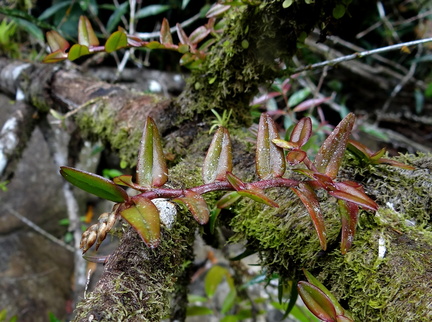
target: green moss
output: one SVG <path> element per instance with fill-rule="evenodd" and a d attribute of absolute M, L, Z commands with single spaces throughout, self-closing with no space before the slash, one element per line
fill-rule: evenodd
<path fill-rule="evenodd" d="M 278 272 L 282 277 L 295 278 L 301 276 L 300 268 L 306 268 L 319 278 L 354 315 L 360 321 L 401 321 L 413 317 L 419 321 L 429 321 L 431 317 L 424 313 L 432 311 L 428 307 L 431 300 L 432 274 L 426 269 L 431 261 L 432 235 L 429 224 L 432 194 L 429 170 L 420 168 L 414 172 L 383 165 L 360 168 L 353 167 L 347 160 L 341 172 L 341 178 L 362 182 L 366 190 L 381 206 L 377 213 L 361 212 L 356 236 L 352 247 L 346 255 L 340 253 L 340 223 L 335 199 L 320 195 L 321 207 L 325 216 L 327 230 L 328 248 L 326 252 L 320 250 L 318 240 L 310 219 L 303 206 L 291 192 L 275 189 L 269 193 L 282 207 L 278 209 L 243 200 L 233 208 L 235 215 L 231 222 L 235 234 L 231 241 L 246 240 L 261 253 L 262 263 L 270 272 Z M 407 158 L 411 164 L 420 164 L 425 160 L 425 156 L 411 157 Z M 378 249 L 385 250 L 385 254 L 381 259 L 378 255 Z M 414 297 L 416 301 L 410 301 Z"/>
<path fill-rule="evenodd" d="M 119 120 L 118 115 L 118 110 L 110 104 L 109 98 L 101 97 L 93 102 L 89 108 L 93 109 L 92 113 L 78 113 L 76 120 L 83 136 L 94 140 L 98 139 L 115 151 L 118 151 L 121 163 L 126 166 L 132 166 L 136 164 L 136 159 L 140 144 L 141 131 L 135 131 L 135 126 L 143 126 L 143 123 L 139 124 L 130 124 L 125 121 Z"/>

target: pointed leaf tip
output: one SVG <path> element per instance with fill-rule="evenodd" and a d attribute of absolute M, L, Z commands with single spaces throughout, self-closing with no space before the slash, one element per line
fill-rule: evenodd
<path fill-rule="evenodd" d="M 317 233 L 320 244 L 322 249 L 326 250 L 327 245 L 326 236 L 326 230 L 323 215 L 320 208 L 319 202 L 315 193 L 312 187 L 305 183 L 300 183 L 298 188 L 291 187 L 292 191 L 297 195 L 304 205 L 308 212 L 312 220 L 314 226 Z"/>
<path fill-rule="evenodd" d="M 173 41 L 168 20 L 165 17 L 162 22 L 162 24 L 160 34 L 160 43 L 165 45 L 166 44 L 173 44 Z"/>
<path fill-rule="evenodd" d="M 94 31 L 88 18 L 84 16 L 81 16 L 79 20 L 78 29 L 78 43 L 81 45 L 88 46 L 86 47 L 94 46 L 98 46 L 99 42 Z"/>
<path fill-rule="evenodd" d="M 214 136 L 211 143 L 209 148 L 203 165 L 202 172 L 202 176 L 204 183 L 211 183 L 215 181 L 224 181 L 228 172 L 232 171 L 232 149 L 231 142 L 228 130 L 223 127 L 219 127 Z"/>
<path fill-rule="evenodd" d="M 146 187 L 159 187 L 165 184 L 168 179 L 168 171 L 162 147 L 162 141 L 156 125 L 152 119 L 148 117 L 145 124 L 138 158 L 137 171 L 137 180 L 139 185 Z"/>
<path fill-rule="evenodd" d="M 355 120 L 355 116 L 353 113 L 349 113 L 337 126 L 327 138 L 319 150 L 314 163 L 318 171 L 329 176 L 333 179 L 336 177 L 344 155 Z"/>
<path fill-rule="evenodd" d="M 290 142 L 295 143 L 300 147 L 301 147 L 306 144 L 310 137 L 312 133 L 312 123 L 310 118 L 309 117 L 305 117 L 300 120 L 296 125 L 293 130 L 290 137 Z"/>
<path fill-rule="evenodd" d="M 279 135 L 277 131 L 276 125 L 271 117 L 267 113 L 263 113 L 260 118 L 257 137 L 256 160 L 256 170 L 259 177 L 264 180 L 282 176 L 285 172 L 286 167 L 283 149 L 277 146 L 272 140 L 279 140 Z"/>
<path fill-rule="evenodd" d="M 317 287 L 309 283 L 301 280 L 298 284 L 298 292 L 302 299 L 305 304 L 312 313 L 321 320 L 329 322 L 336 321 L 336 311 L 334 306 L 326 294 Z"/>

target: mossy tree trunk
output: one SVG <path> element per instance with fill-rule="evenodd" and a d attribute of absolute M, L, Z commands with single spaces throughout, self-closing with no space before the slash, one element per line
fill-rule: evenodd
<path fill-rule="evenodd" d="M 78 72 L 64 70 L 57 67 L 15 63 L 0 59 L 2 72 L 1 89 L 8 93 L 16 93 L 18 86 L 24 93 L 28 102 L 39 109 L 41 118 L 51 108 L 65 112 L 79 109 L 74 116 L 76 125 L 83 137 L 102 140 L 118 153 L 124 165 L 134 166 L 144 119 L 149 115 L 154 118 L 164 138 L 165 152 L 175 156 L 174 165 L 170 170 L 170 185 L 188 187 L 200 184 L 201 165 L 210 140 L 208 133 L 211 108 L 222 110 L 232 109 L 231 133 L 234 147 L 234 173 L 247 182 L 255 178 L 254 151 L 248 142 L 245 128 L 249 125 L 248 103 L 260 85 L 272 81 L 280 72 L 276 64 L 287 62 L 295 52 L 298 39 L 303 33 L 309 33 L 314 26 L 330 25 L 333 10 L 338 1 L 317 1 L 313 6 L 297 0 L 289 9 L 283 9 L 282 2 L 276 2 L 240 8 L 233 13 L 225 33 L 209 54 L 203 71 L 192 74 L 185 92 L 176 100 L 172 101 L 149 95 L 132 94 L 122 87 L 107 84 L 81 76 Z M 341 176 L 364 183 L 368 193 L 378 202 L 381 208 L 376 214 L 362 212 L 353 248 L 344 257 L 339 250 L 340 223 L 335 199 L 321 197 L 328 230 L 329 250 L 322 252 L 307 212 L 289 190 L 273 189 L 268 193 L 279 203 L 280 208 L 274 209 L 243 199 L 221 219 L 234 233 L 233 240 L 247 240 L 249 245 L 261 254 L 263 265 L 287 278 L 301 278 L 301 268 L 308 269 L 326 284 L 359 321 L 431 321 L 432 275 L 430 268 L 432 257 L 432 234 L 430 229 L 432 202 L 431 156 L 406 157 L 419 170 L 409 171 L 389 169 L 385 166 L 361 168 L 347 158 Z M 157 321 L 169 316 L 180 319 L 184 316 L 184 285 L 189 273 L 187 262 L 192 259 L 192 243 L 197 226 L 188 213 L 179 210 L 176 223 L 170 230 L 164 228 L 161 245 L 155 250 L 146 249 L 133 230 L 126 231 L 117 250 L 108 259 L 104 275 L 95 290 L 80 302 L 76 310 L 76 321 L 98 320 Z M 181 303 L 172 310 L 170 303 Z M 177 301 L 171 301 L 175 293 Z"/>

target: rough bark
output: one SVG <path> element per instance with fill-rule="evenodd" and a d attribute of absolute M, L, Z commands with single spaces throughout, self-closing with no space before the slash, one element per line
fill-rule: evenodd
<path fill-rule="evenodd" d="M 312 6 L 298 2 L 287 10 L 283 10 L 280 2 L 242 9 L 235 13 L 224 36 L 209 55 L 206 65 L 206 74 L 193 74 L 187 88 L 178 100 L 170 101 L 154 96 L 134 94 L 121 87 L 83 77 L 77 72 L 50 66 L 29 65 L 22 69 L 17 82 L 2 82 L 2 90 L 14 94 L 18 85 L 26 95 L 26 100 L 41 111 L 61 105 L 65 111 L 76 109 L 75 121 L 85 137 L 101 139 L 117 151 L 124 165 L 134 165 L 144 118 L 149 115 L 154 118 L 165 138 L 167 152 L 174 154 L 176 165 L 171 170 L 170 185 L 190 187 L 201 183 L 200 174 L 201 166 L 209 140 L 207 133 L 209 109 L 233 109 L 234 173 L 246 181 L 254 178 L 254 150 L 247 141 L 243 126 L 249 122 L 247 108 L 248 101 L 256 91 L 258 85 L 270 81 L 278 72 L 274 65 L 277 58 L 286 58 L 294 53 L 297 39 L 302 32 L 309 32 L 317 22 L 327 22 L 337 1 L 320 1 Z M 364 183 L 368 193 L 377 200 L 381 208 L 375 215 L 364 212 L 360 218 L 358 233 L 352 250 L 343 257 L 339 250 L 339 235 L 340 227 L 335 200 L 321 196 L 328 229 L 329 249 L 325 252 L 320 251 L 318 241 L 308 215 L 296 198 L 288 190 L 274 189 L 268 192 L 282 207 L 271 209 L 243 199 L 221 221 L 236 233 L 232 241 L 244 239 L 261 254 L 262 264 L 288 278 L 299 278 L 301 268 L 307 268 L 320 278 L 355 316 L 360 321 L 431 321 L 432 288 L 430 265 L 432 254 L 432 235 L 430 227 L 432 202 L 431 156 L 410 157 L 406 160 L 419 168 L 412 172 L 389 169 L 385 166 L 373 167 L 355 167 L 354 161 L 347 159 L 342 176 Z M 186 263 L 191 257 L 191 247 L 196 226 L 188 214 L 179 211 L 175 226 L 170 230 L 164 230 L 161 245 L 155 250 L 146 249 L 133 231 L 128 230 L 124 235 L 118 249 L 108 260 L 105 273 L 95 290 L 82 301 L 76 311 L 78 321 L 88 321 L 92 315 L 94 320 L 157 321 L 169 315 L 170 293 L 186 291 L 175 287 L 176 280 L 187 277 L 188 269 Z M 383 258 L 378 257 L 379 244 L 384 244 L 386 252 Z M 8 64 L 8 60 L 0 60 L 0 68 Z M 210 204 L 216 196 L 212 195 L 207 198 Z M 241 45 L 244 40 L 248 41 L 248 46 Z"/>

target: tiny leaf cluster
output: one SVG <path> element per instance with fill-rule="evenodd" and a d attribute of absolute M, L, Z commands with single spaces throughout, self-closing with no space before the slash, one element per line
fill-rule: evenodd
<path fill-rule="evenodd" d="M 409 169 L 413 167 L 391 160 L 382 158 L 384 151 L 373 153 L 359 143 L 349 139 L 355 120 L 354 114 L 350 113 L 338 124 L 322 145 L 313 162 L 302 148 L 308 141 L 312 134 L 311 118 L 302 118 L 293 129 L 289 140 L 280 139 L 276 125 L 270 116 L 264 112 L 260 118 L 256 146 L 256 170 L 259 180 L 254 182 L 244 182 L 233 173 L 232 154 L 232 145 L 228 129 L 222 126 L 216 131 L 205 158 L 202 170 L 203 185 L 182 189 L 174 189 L 164 186 L 168 179 L 168 170 L 163 151 L 161 138 L 156 125 L 150 117 L 146 119 L 138 158 L 135 183 L 131 175 L 122 175 L 110 180 L 97 175 L 69 167 L 61 167 L 60 173 L 68 181 L 79 188 L 102 198 L 116 202 L 111 213 L 102 215 L 97 223 L 84 232 L 81 244 L 84 253 L 96 242 L 96 250 L 118 218 L 122 218 L 134 228 L 148 247 L 153 248 L 159 246 L 161 222 L 159 211 L 151 199 L 166 198 L 187 208 L 198 223 L 202 225 L 209 224 L 213 233 L 220 210 L 229 207 L 241 197 L 246 197 L 271 207 L 280 207 L 277 203 L 265 194 L 265 189 L 276 187 L 283 187 L 291 189 L 304 205 L 310 216 L 316 231 L 322 249 L 326 250 L 327 244 L 325 223 L 316 190 L 322 189 L 337 199 L 342 226 L 341 241 L 341 252 L 346 254 L 353 242 L 360 208 L 375 212 L 378 208 L 377 203 L 368 196 L 361 185 L 353 181 L 341 181 L 336 179 L 347 147 L 363 162 L 374 164 L 384 163 Z M 227 191 L 211 209 L 203 197 L 203 194 L 214 191 Z M 297 180 L 286 178 L 286 167 L 302 175 L 305 179 Z M 121 186 L 128 187 L 138 191 L 138 195 L 130 196 Z"/>

